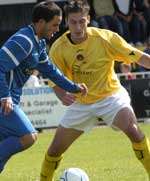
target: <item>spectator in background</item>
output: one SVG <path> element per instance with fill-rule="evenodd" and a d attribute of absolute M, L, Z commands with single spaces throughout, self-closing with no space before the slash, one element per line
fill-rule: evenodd
<path fill-rule="evenodd" d="M 100 0 L 102 1 L 97 0 L 93 0 L 93 5 L 95 12 L 95 19 L 97 23 L 97 27 L 111 30 L 118 33 L 120 35 L 128 42 L 132 44 L 138 45 L 142 45 L 142 44 L 145 40 L 145 23 L 146 22 L 142 21 L 141 17 L 136 14 L 134 14 L 134 9 L 135 5 L 134 0 L 128 0 L 130 1 L 124 0 Z"/>
<path fill-rule="evenodd" d="M 148 36 L 147 40 L 149 38 L 148 42 L 149 40 L 150 42 L 150 37 L 149 39 L 150 35 L 150 0 L 144 0 L 144 8 L 143 15 L 147 23 L 147 38 Z"/>
<path fill-rule="evenodd" d="M 99 26 L 97 21 L 96 18 L 96 12 L 95 11 L 93 1 L 95 0 L 87 0 L 88 3 L 90 7 L 89 16 L 90 14 L 90 21 L 89 25 L 91 26 L 98 27 Z"/>
<path fill-rule="evenodd" d="M 131 80 L 136 79 L 136 76 L 130 71 L 132 71 L 132 67 L 131 64 L 129 64 L 121 63 L 120 66 L 120 72 L 124 74 L 125 74 L 126 81 L 127 80 Z"/>
<path fill-rule="evenodd" d="M 38 75 L 39 75 L 39 71 L 35 69 L 32 71 L 32 72 L 31 76 L 30 76 L 25 85 L 25 86 L 30 87 L 40 87 L 41 85 L 40 86 L 40 81 Z"/>
<path fill-rule="evenodd" d="M 134 5 L 134 0 L 112 0 L 113 4 L 115 10 L 114 17 L 116 20 L 119 27 L 119 32 L 118 32 L 128 43 L 138 45 L 142 45 L 142 44 L 144 41 L 145 36 L 144 33 L 145 32 L 144 28 L 145 26 L 139 17 L 134 13 L 135 3 Z"/>
<path fill-rule="evenodd" d="M 141 33 L 141 42 L 145 43 L 144 42 L 146 41 L 147 31 L 147 23 L 144 16 L 144 0 L 134 0 L 134 6 L 133 15 L 137 17 L 140 21 L 141 25 L 140 23 Z M 136 37 L 136 34 L 135 35 Z"/>
<path fill-rule="evenodd" d="M 112 0 L 93 0 L 93 7 L 95 11 L 95 20 L 97 21 L 98 25 L 97 27 L 107 29 L 114 31 L 116 31 L 115 23 L 113 18 L 114 10 L 112 3 Z"/>
<path fill-rule="evenodd" d="M 135 13 L 138 15 L 142 22 L 146 23 L 146 38 L 147 40 L 150 35 L 150 0 L 134 0 L 135 6 Z"/>
<path fill-rule="evenodd" d="M 146 42 L 146 49 L 145 47 L 144 52 L 150 55 L 150 35 Z M 149 69 L 147 69 L 141 66 L 138 66 L 138 71 L 140 72 L 149 71 Z"/>

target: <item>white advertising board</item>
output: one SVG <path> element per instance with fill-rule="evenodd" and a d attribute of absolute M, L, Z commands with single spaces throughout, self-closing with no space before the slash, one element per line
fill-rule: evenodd
<path fill-rule="evenodd" d="M 63 114 L 66 109 L 66 106 L 63 106 L 59 99 L 58 99 L 53 91 L 47 86 L 41 86 L 43 87 L 35 88 L 24 88 L 23 90 L 23 94 L 21 98 L 21 102 L 20 104 L 23 110 L 27 115 L 31 121 L 35 128 L 44 128 L 55 127 L 58 125 L 60 118 Z"/>
<path fill-rule="evenodd" d="M 30 3 L 35 3 L 38 1 L 36 0 L 0 0 L 0 5 L 4 5 L 17 4 Z"/>

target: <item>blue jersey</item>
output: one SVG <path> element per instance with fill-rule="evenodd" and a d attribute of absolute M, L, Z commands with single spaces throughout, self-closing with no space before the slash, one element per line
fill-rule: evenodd
<path fill-rule="evenodd" d="M 0 50 L 0 99 L 11 96 L 14 103 L 17 104 L 19 103 L 21 94 L 22 94 L 22 88 L 25 83 L 31 74 L 33 69 L 35 69 L 39 70 L 39 72 L 43 74 L 43 76 L 53 81 L 54 83 L 67 91 L 72 92 L 74 93 L 79 91 L 79 89 L 78 85 L 69 80 L 60 72 L 58 68 L 51 63 L 47 54 L 46 49 L 46 43 L 44 39 L 40 40 L 38 39 L 32 26 L 30 25 L 26 27 L 21 29 L 7 40 Z"/>

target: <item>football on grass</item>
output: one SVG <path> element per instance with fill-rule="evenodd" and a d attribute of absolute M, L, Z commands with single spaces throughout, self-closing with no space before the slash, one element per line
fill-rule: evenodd
<path fill-rule="evenodd" d="M 67 169 L 66 169 L 63 173 L 60 178 L 60 181 L 89 181 L 89 178 L 85 171 L 79 168 L 69 168 Z"/>

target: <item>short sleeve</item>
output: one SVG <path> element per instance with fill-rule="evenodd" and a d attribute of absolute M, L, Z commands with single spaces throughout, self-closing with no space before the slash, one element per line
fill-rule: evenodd
<path fill-rule="evenodd" d="M 113 33 L 112 38 L 111 36 L 110 43 L 111 51 L 115 60 L 118 61 L 120 61 L 128 64 L 130 63 L 137 62 L 141 57 L 143 53 L 143 52 L 132 46 L 128 43 L 121 37 L 116 33 Z"/>

